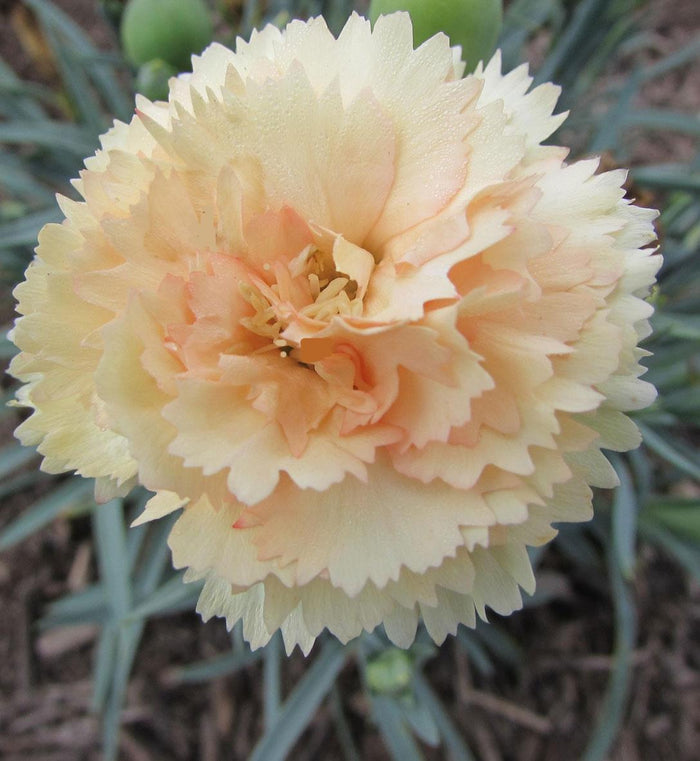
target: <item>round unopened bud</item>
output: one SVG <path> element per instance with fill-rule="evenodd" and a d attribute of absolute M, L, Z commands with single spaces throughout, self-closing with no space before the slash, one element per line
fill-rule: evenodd
<path fill-rule="evenodd" d="M 409 11 L 413 24 L 414 43 L 416 46 L 441 31 L 447 34 L 452 44 L 461 46 L 463 59 L 469 71 L 473 70 L 480 60 L 488 60 L 493 52 L 500 32 L 502 20 L 502 0 L 372 0 L 369 11 L 370 19 L 374 22 L 380 15 L 402 10 Z"/>
<path fill-rule="evenodd" d="M 213 26 L 209 10 L 203 0 L 129 0 L 122 17 L 121 28 L 121 40 L 126 58 L 135 66 L 140 66 L 154 59 L 160 59 L 179 71 L 189 70 L 191 55 L 200 53 L 211 41 L 213 36 Z"/>
<path fill-rule="evenodd" d="M 135 81 L 135 90 L 140 93 L 152 101 L 163 100 L 167 100 L 169 92 L 169 86 L 168 82 L 170 78 L 178 74 L 177 69 L 161 59 L 153 59 L 140 66 L 137 73 Z"/>
<path fill-rule="evenodd" d="M 411 655 L 405 651 L 390 647 L 368 661 L 366 671 L 367 684 L 374 693 L 381 694 L 391 694 L 400 693 L 407 689 L 410 685 L 413 673 Z"/>

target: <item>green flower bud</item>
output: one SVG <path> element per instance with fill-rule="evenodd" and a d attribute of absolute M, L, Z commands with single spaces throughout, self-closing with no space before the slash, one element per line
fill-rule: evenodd
<path fill-rule="evenodd" d="M 160 100 L 167 100 L 169 92 L 168 80 L 173 76 L 178 75 L 178 70 L 166 62 L 161 59 L 153 59 L 140 66 L 137 73 L 135 83 L 136 91 L 153 101 Z"/>
<path fill-rule="evenodd" d="M 452 45 L 460 45 L 462 49 L 462 58 L 466 63 L 467 71 L 472 71 L 480 60 L 487 61 L 492 55 L 500 32 L 502 20 L 502 0 L 372 0 L 369 11 L 370 19 L 374 22 L 379 15 L 386 14 L 401 10 L 409 11 L 413 24 L 414 43 L 416 46 L 440 31 L 448 35 Z"/>
<path fill-rule="evenodd" d="M 413 675 L 412 659 L 409 652 L 392 647 L 385 650 L 370 660 L 366 668 L 366 678 L 369 689 L 378 694 L 392 694 L 401 693 L 409 687 Z"/>
<path fill-rule="evenodd" d="M 136 67 L 155 59 L 160 59 L 180 71 L 189 70 L 191 55 L 200 53 L 211 41 L 213 36 L 213 26 L 209 11 L 203 0 L 129 0 L 122 17 L 121 30 L 121 39 L 126 58 Z"/>

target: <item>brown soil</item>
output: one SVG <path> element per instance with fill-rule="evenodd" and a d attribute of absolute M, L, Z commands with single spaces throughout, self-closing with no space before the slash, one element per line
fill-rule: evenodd
<path fill-rule="evenodd" d="M 559 589 L 555 602 L 514 615 L 502 624 L 523 652 L 523 667 L 516 670 L 503 665 L 487 677 L 477 671 L 456 642 L 450 640 L 426 666 L 426 672 L 477 756 L 482 761 L 560 761 L 580 756 L 600 708 L 611 664 L 612 610 L 607 594 L 576 574 L 554 550 L 549 552 L 543 565 Z M 60 521 L 0 557 L 0 757 L 6 761 L 97 761 L 100 757 L 98 720 L 90 710 L 92 657 L 96 631 L 89 627 L 40 633 L 35 626 L 46 603 L 95 579 L 88 520 Z M 170 668 L 228 650 L 229 639 L 220 620 L 203 624 L 194 613 L 149 622 L 134 671 L 124 716 L 121 759 L 132 761 L 245 759 L 261 733 L 261 666 L 253 666 L 234 676 L 201 685 L 177 686 L 169 678 Z M 635 587 L 641 625 L 634 660 L 631 698 L 618 742 L 609 758 L 621 761 L 693 761 L 700 746 L 700 590 L 675 565 L 647 547 L 642 551 Z M 340 679 L 341 692 L 363 760 L 378 761 L 389 757 L 368 717 L 355 666 L 349 663 Z M 653 4 L 653 33 L 660 53 L 680 47 L 698 27 L 696 0 L 675 0 Z M 296 761 L 331 761 L 341 757 L 328 708 L 322 708 L 292 754 Z M 693 74 L 678 73 L 654 85 L 645 95 L 650 104 L 697 110 L 700 105 L 697 68 Z M 22 74 L 34 73 L 6 18 L 11 2 L 0 2 L 0 51 Z M 639 144 L 634 155 L 645 163 L 689 158 L 686 140 L 663 140 Z M 58 3 L 82 19 L 100 44 L 109 45 L 110 34 L 93 10 L 93 0 L 64 0 Z M 0 528 L 16 517 L 35 495 L 25 493 L 5 499 L 0 514 Z M 307 662 L 297 653 L 284 663 L 285 687 L 290 688 L 303 672 Z M 425 748 L 427 759 L 447 759 L 443 750 Z M 43 476 L 34 492 L 45 491 L 54 480 Z M 9 420 L 0 431 L 7 441 L 13 423 Z"/>

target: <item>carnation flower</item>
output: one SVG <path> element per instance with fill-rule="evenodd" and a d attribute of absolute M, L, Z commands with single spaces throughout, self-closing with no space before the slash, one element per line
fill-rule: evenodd
<path fill-rule="evenodd" d="M 307 653 L 324 627 L 344 642 L 380 624 L 399 647 L 411 644 L 420 618 L 436 643 L 490 609 L 507 615 L 535 585 L 526 549 L 554 537 L 553 523 L 591 518 L 591 486 L 614 487 L 618 479 L 600 449 L 626 450 L 639 445 L 637 428 L 623 413 L 649 405 L 656 392 L 641 376 L 639 339 L 647 335 L 650 306 L 644 300 L 660 261 L 649 249 L 654 213 L 624 199 L 622 170 L 596 174 L 597 160 L 566 163 L 567 149 L 541 144 L 565 119 L 553 113 L 559 89 L 548 83 L 533 89 L 525 66 L 503 76 L 498 56 L 465 78 L 459 52 L 440 34 L 413 50 L 409 16 L 399 13 L 370 23 L 354 14 L 336 40 L 321 19 L 291 22 L 283 32 L 269 25 L 233 52 L 215 43 L 193 61 L 193 73 L 172 79 L 168 103 L 140 99 L 130 124 L 116 123 L 74 184 L 84 201 L 59 200 L 66 220 L 43 228 L 35 258 L 16 294 L 19 302 L 12 373 L 24 382 L 18 400 L 33 412 L 17 431 L 23 443 L 38 446 L 46 472 L 74 471 L 95 480 L 99 500 L 125 493 L 138 482 L 154 493 L 139 522 L 184 508 L 169 538 L 175 565 L 205 584 L 197 607 L 204 617 L 225 616 L 229 628 L 242 619 L 244 636 L 258 648 L 280 628 L 289 651 L 297 644 Z"/>

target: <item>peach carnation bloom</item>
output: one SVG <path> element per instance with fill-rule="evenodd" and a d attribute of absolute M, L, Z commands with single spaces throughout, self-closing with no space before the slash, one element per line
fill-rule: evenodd
<path fill-rule="evenodd" d="M 647 406 L 655 395 L 638 362 L 651 308 L 644 300 L 660 262 L 649 249 L 654 213 L 624 199 L 622 171 L 596 174 L 597 160 L 565 163 L 566 149 L 540 145 L 565 119 L 552 114 L 559 90 L 549 83 L 533 89 L 525 66 L 503 76 L 499 56 L 464 79 L 460 53 L 440 34 L 413 50 L 410 17 L 398 13 L 371 24 L 354 14 L 336 40 L 321 18 L 263 29 L 233 52 L 215 43 L 194 61 L 193 72 L 172 80 L 168 103 L 140 99 L 130 124 L 115 123 L 74 185 L 85 201 L 59 200 L 66 220 L 45 226 L 25 283 L 19 285 L 13 375 L 25 382 L 18 400 L 34 412 L 17 430 L 22 443 L 39 446 L 47 472 L 74 471 L 96 480 L 98 499 L 111 498 L 138 483 L 155 492 L 139 522 L 185 507 L 169 538 L 175 566 L 206 582 L 197 608 L 204 617 L 225 616 L 229 628 L 242 618 L 244 636 L 257 648 L 281 628 L 287 648 L 309 649 L 324 627 L 344 642 L 381 624 L 396 645 L 409 646 L 421 618 L 436 643 L 489 608 L 504 615 L 521 606 L 520 591 L 535 588 L 526 545 L 541 545 L 556 535 L 551 523 L 591 518 L 591 486 L 614 487 L 618 480 L 599 448 L 626 450 L 639 445 L 639 433 L 623 412 Z"/>

